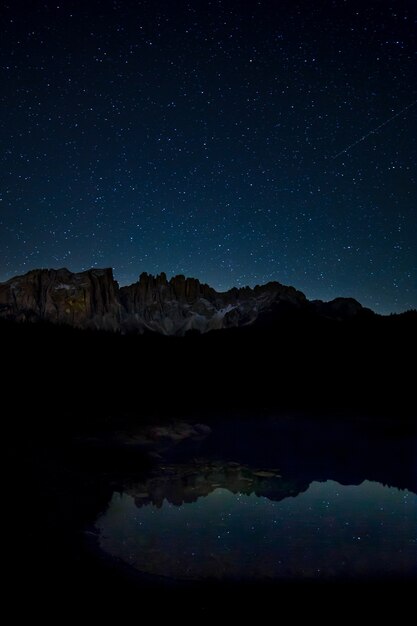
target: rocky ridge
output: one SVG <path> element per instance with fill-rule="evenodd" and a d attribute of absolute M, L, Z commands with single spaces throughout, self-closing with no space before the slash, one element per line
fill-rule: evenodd
<path fill-rule="evenodd" d="M 221 293 L 196 279 L 178 275 L 168 280 L 165 273 L 154 276 L 142 272 L 137 283 L 121 288 L 114 279 L 112 269 L 91 269 L 77 274 L 64 269 L 36 269 L 0 284 L 0 317 L 20 321 L 46 321 L 79 327 L 128 332 L 143 332 L 147 330 L 167 335 L 184 335 L 187 331 L 194 330 L 202 333 L 215 329 L 237 327 L 251 324 L 263 315 L 267 315 L 281 307 L 297 310 L 308 310 L 327 317 L 344 319 L 355 315 L 363 309 L 357 300 L 342 298 L 326 303 L 319 301 L 309 302 L 303 293 L 292 287 L 273 282 L 254 287 L 233 288 Z"/>

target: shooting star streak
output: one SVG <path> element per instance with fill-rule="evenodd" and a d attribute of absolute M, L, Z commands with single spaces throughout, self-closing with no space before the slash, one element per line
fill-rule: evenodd
<path fill-rule="evenodd" d="M 388 119 L 386 120 L 374 129 L 370 131 L 332 157 L 333 160 L 337 158 L 343 154 L 346 153 L 361 142 L 368 138 L 370 135 L 374 134 L 393 120 L 402 114 L 409 109 L 417 104 L 417 99 L 415 101 L 408 105 Z"/>

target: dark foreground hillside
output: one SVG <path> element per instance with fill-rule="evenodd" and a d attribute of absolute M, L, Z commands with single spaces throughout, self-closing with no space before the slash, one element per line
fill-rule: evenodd
<path fill-rule="evenodd" d="M 100 421 L 111 415 L 133 414 L 137 417 L 149 415 L 181 415 L 230 410 L 272 410 L 353 412 L 376 415 L 395 412 L 400 417 L 415 417 L 416 401 L 413 379 L 413 365 L 417 348 L 417 313 L 389 317 L 365 316 L 342 322 L 320 318 L 286 316 L 243 328 L 215 331 L 202 335 L 190 333 L 184 337 L 167 337 L 156 334 L 120 336 L 112 333 L 84 331 L 45 324 L 22 324 L 0 321 L 2 359 L 5 369 L 3 385 L 17 419 L 39 424 L 50 418 L 56 423 L 69 419 L 74 424 Z"/>

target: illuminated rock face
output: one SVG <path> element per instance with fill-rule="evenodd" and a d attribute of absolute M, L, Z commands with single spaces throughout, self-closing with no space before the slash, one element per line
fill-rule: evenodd
<path fill-rule="evenodd" d="M 273 281 L 262 286 L 237 288 L 221 293 L 195 279 L 178 275 L 168 280 L 164 273 L 154 276 L 142 272 L 138 281 L 129 286 L 119 288 L 111 269 L 93 269 L 75 274 L 64 268 L 57 270 L 43 269 L 33 271 L 0 284 L 0 316 L 19 321 L 33 321 L 42 320 L 84 328 L 93 328 L 127 332 L 131 331 L 142 332 L 148 330 L 167 335 L 182 335 L 191 330 L 203 333 L 211 330 L 249 325 L 261 317 L 275 315 L 278 308 L 293 311 L 304 311 L 329 317 L 349 317 L 358 313 L 363 308 L 354 300 L 341 298 L 329 303 L 316 302 L 310 303 L 301 291 Z"/>
<path fill-rule="evenodd" d="M 207 284 L 200 283 L 197 279 L 177 275 L 168 281 L 164 273 L 154 277 L 143 272 L 138 282 L 120 289 L 120 298 L 125 314 L 124 324 L 126 328 L 144 327 L 165 334 L 183 334 L 189 330 L 196 330 L 202 332 L 222 328 L 236 327 L 249 324 L 255 321 L 260 313 L 267 310 L 273 302 L 285 302 L 298 307 L 305 305 L 307 301 L 305 295 L 291 287 L 287 287 L 275 282 L 253 288 L 232 289 L 223 293 L 217 292 Z"/>
<path fill-rule="evenodd" d="M 110 329 L 115 330 L 119 327 L 122 309 L 118 299 L 118 284 L 114 281 L 111 269 L 95 270 L 90 270 L 80 273 L 73 273 L 64 268 L 57 270 L 33 270 L 22 276 L 14 278 L 0 285 L 0 314 L 4 317 L 8 317 L 21 321 L 44 320 L 59 323 L 69 324 L 77 327 Z"/>

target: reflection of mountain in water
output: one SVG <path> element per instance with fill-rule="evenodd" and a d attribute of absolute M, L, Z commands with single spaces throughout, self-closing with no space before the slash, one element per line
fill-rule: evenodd
<path fill-rule="evenodd" d="M 138 507 L 150 503 L 160 507 L 165 499 L 175 506 L 194 501 L 220 487 L 233 493 L 254 494 L 278 501 L 305 491 L 313 481 L 333 480 L 344 485 L 358 485 L 367 480 L 417 493 L 416 456 L 416 442 L 415 437 L 381 428 L 376 431 L 373 425 L 350 420 L 326 421 L 283 418 L 258 420 L 219 420 L 211 424 L 211 434 L 200 440 L 188 438 L 164 452 L 167 462 L 153 468 L 151 475 L 123 483 L 125 492 L 133 496 Z"/>
<path fill-rule="evenodd" d="M 417 444 L 414 429 L 402 432 L 390 423 L 378 423 L 349 419 L 304 419 L 300 418 L 265 419 L 263 420 L 223 421 L 213 426 L 212 435 L 205 440 L 200 448 L 201 456 L 235 461 L 250 467 L 279 468 L 281 474 L 295 485 L 305 485 L 304 489 L 313 481 L 333 480 L 345 485 L 357 485 L 366 480 L 378 482 L 385 485 L 417 492 L 416 452 Z"/>
<path fill-rule="evenodd" d="M 125 488 L 125 492 L 135 498 L 136 506 L 141 507 L 150 503 L 160 508 L 165 498 L 170 503 L 178 506 L 184 503 L 195 502 L 198 498 L 206 496 L 218 488 L 226 489 L 231 492 L 249 495 L 254 494 L 278 501 L 290 496 L 294 496 L 308 489 L 309 482 L 298 480 L 289 480 L 282 477 L 277 469 L 255 469 L 232 462 L 227 463 L 195 462 L 185 465 L 179 464 L 160 467 L 158 472 L 147 480 L 133 483 Z"/>

